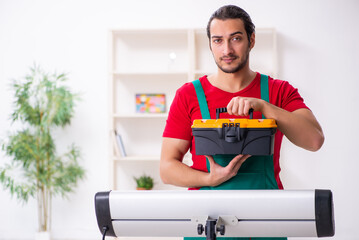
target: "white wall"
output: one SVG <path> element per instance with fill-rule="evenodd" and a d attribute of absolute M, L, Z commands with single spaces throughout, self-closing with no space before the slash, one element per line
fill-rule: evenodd
<path fill-rule="evenodd" d="M 58 136 L 61 147 L 65 147 L 68 143 L 75 142 L 81 147 L 83 154 L 82 164 L 87 168 L 87 177 L 68 199 L 55 198 L 53 205 L 53 238 L 58 239 L 100 239 L 100 234 L 97 228 L 93 203 L 93 198 L 96 191 L 108 190 L 108 107 L 107 97 L 108 67 L 108 30 L 112 28 L 172 28 L 205 27 L 210 14 L 216 9 L 226 3 L 235 3 L 247 10 L 251 15 L 257 27 L 274 27 L 278 30 L 279 52 L 279 77 L 289 81 L 296 86 L 321 123 L 327 140 L 321 150 L 315 153 L 305 151 L 294 146 L 289 141 L 284 141 L 282 155 L 282 179 L 286 189 L 312 189 L 317 188 L 330 189 L 334 192 L 336 227 L 336 236 L 332 239 L 358 239 L 356 228 L 359 223 L 357 216 L 359 212 L 359 193 L 358 188 L 359 176 L 356 172 L 359 167 L 358 154 L 355 149 L 357 145 L 359 106 L 356 93 L 359 88 L 359 79 L 357 74 L 359 50 L 358 43 L 359 2 L 354 0 L 339 1 L 317 0 L 294 1 L 280 0 L 247 0 L 239 1 L 193 0 L 169 1 L 164 0 L 110 1 L 92 1 L 0 0 L 0 137 L 4 137 L 11 126 L 8 120 L 12 105 L 12 93 L 9 89 L 10 79 L 24 76 L 34 61 L 49 70 L 68 71 L 71 79 L 68 83 L 73 90 L 83 92 L 82 101 L 77 105 L 76 113 L 71 126 Z M 32 239 L 37 226 L 34 200 L 23 206 L 9 196 L 4 190 L 0 190 L 0 239 Z M 0 164 L 4 162 L 3 153 L 1 153 Z"/>

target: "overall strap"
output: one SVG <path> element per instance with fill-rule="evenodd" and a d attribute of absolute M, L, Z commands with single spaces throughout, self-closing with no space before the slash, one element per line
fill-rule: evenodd
<path fill-rule="evenodd" d="M 202 119 L 211 119 L 206 99 L 201 83 L 199 79 L 197 79 L 192 82 L 195 88 L 196 93 L 199 104 L 202 117 Z M 261 74 L 260 84 L 261 94 L 261 99 L 266 101 L 269 102 L 269 93 L 268 80 L 268 76 L 263 74 Z M 262 118 L 265 119 L 265 117 L 262 113 Z"/>
<path fill-rule="evenodd" d="M 202 119 L 211 119 L 208 107 L 206 98 L 201 83 L 199 79 L 192 81 L 193 85 L 194 85 L 197 96 L 198 102 L 199 104 L 202 117 Z"/>
<path fill-rule="evenodd" d="M 264 100 L 269 103 L 269 91 L 268 80 L 268 76 L 263 74 L 261 74 L 260 89 L 261 87 L 261 99 Z M 265 117 L 262 113 L 262 119 L 265 119 Z"/>

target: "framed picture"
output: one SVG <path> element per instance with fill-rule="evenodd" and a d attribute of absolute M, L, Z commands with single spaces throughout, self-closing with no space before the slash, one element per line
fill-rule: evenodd
<path fill-rule="evenodd" d="M 166 110 L 165 94 L 136 94 L 136 113 L 164 113 Z"/>

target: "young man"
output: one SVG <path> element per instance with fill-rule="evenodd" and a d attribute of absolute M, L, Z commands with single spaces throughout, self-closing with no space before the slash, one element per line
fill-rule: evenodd
<path fill-rule="evenodd" d="M 197 81 L 184 84 L 177 92 L 170 110 L 163 136 L 160 170 L 161 177 L 164 183 L 196 189 L 284 189 L 279 176 L 280 169 L 279 162 L 279 155 L 283 134 L 293 143 L 298 146 L 311 151 L 317 151 L 322 146 L 324 139 L 322 129 L 312 113 L 306 105 L 296 89 L 286 81 L 276 80 L 251 70 L 249 66 L 249 54 L 255 43 L 255 28 L 248 14 L 242 9 L 236 6 L 231 5 L 222 7 L 213 14 L 208 22 L 207 33 L 209 40 L 209 45 L 218 68 L 217 73 L 210 76 L 203 76 Z M 277 120 L 278 130 L 275 137 L 274 156 L 251 156 L 245 155 L 213 157 L 195 155 L 194 139 L 192 135 L 191 126 L 194 119 L 215 118 L 215 109 L 226 106 L 229 113 L 220 115 L 224 118 L 235 118 L 248 117 L 249 108 L 254 108 L 254 118 L 269 118 Z M 182 163 L 183 156 L 190 149 L 192 154 L 193 166 L 189 167 Z M 199 102 L 206 102 L 209 107 L 204 107 Z M 204 92 L 205 97 L 201 97 L 200 91 Z"/>

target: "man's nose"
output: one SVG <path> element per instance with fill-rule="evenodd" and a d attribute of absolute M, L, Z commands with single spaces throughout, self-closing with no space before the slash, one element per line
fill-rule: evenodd
<path fill-rule="evenodd" d="M 226 41 L 223 45 L 223 54 L 226 55 L 233 53 L 233 48 L 230 42 L 228 41 Z"/>

